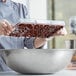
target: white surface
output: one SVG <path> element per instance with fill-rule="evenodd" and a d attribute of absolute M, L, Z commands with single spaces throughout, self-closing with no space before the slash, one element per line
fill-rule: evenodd
<path fill-rule="evenodd" d="M 63 70 L 61 71 L 56 73 L 51 75 L 52 74 L 46 75 L 23 75 L 26 76 L 76 76 L 76 70 Z M 0 72 L 0 76 L 7 75 L 18 76 L 19 74 L 15 72 Z"/>

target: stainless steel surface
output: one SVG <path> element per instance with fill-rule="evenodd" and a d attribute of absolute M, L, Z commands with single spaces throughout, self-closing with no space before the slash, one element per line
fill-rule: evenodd
<path fill-rule="evenodd" d="M 74 52 L 74 50 L 70 49 L 26 49 L 28 50 L 22 49 L 24 50 L 14 50 L 6 51 L 7 55 L 6 53 L 6 61 L 8 66 L 14 70 L 21 73 L 54 73 L 60 70 L 61 70 L 67 66 L 67 65 L 70 61 Z"/>

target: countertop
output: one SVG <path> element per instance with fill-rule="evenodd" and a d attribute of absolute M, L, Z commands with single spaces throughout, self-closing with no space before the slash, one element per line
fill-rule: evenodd
<path fill-rule="evenodd" d="M 76 76 L 76 70 L 64 70 L 66 69 L 62 70 L 54 74 L 42 75 L 23 75 L 26 76 Z M 13 71 L 14 72 L 9 71 L 11 72 L 0 72 L 0 76 L 5 76 L 5 75 L 9 76 L 7 75 L 12 76 L 10 75 L 15 76 L 21 75 L 22 76 L 22 75 L 18 73 Z"/>

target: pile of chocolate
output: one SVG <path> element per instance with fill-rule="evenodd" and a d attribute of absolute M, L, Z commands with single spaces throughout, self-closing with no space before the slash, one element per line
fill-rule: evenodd
<path fill-rule="evenodd" d="M 21 37 L 36 37 L 47 38 L 54 35 L 56 32 L 57 34 L 57 30 L 58 31 L 64 27 L 62 25 L 58 25 L 44 24 L 40 24 L 26 23 L 19 23 L 15 26 L 15 30 L 8 36 Z"/>

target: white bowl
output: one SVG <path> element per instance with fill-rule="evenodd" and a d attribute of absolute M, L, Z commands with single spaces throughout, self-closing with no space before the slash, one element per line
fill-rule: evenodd
<path fill-rule="evenodd" d="M 66 67 L 71 60 L 72 56 L 73 56 L 74 50 L 70 49 L 23 49 L 19 50 L 13 50 L 7 51 L 6 49 L 6 62 L 9 67 L 15 71 L 20 73 L 29 74 L 41 74 L 54 73 L 61 70 Z"/>

